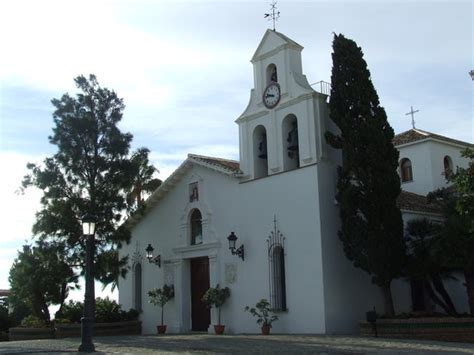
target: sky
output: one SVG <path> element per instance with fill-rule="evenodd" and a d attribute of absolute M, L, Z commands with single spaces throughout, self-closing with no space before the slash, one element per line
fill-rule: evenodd
<path fill-rule="evenodd" d="M 40 162 L 57 151 L 48 141 L 53 125 L 51 100 L 67 92 L 73 96 L 77 91 L 73 79 L 79 75 L 95 74 L 101 86 L 114 90 L 124 100 L 126 107 L 120 128 L 133 134 L 132 148 L 149 147 L 151 159 L 164 179 L 191 153 L 239 160 L 238 129 L 234 121 L 247 106 L 253 82 L 251 58 L 267 28 L 273 25 L 263 17 L 269 10 L 269 0 L 238 1 L 120 0 L 43 1 L 6 0 L 0 2 L 0 122 L 0 195 L 2 199 L 0 218 L 2 229 L 0 240 L 0 288 L 8 288 L 8 272 L 18 251 L 25 242 L 32 243 L 31 228 L 39 207 L 40 191 L 29 190 L 23 195 L 16 193 L 25 174 L 27 162 Z M 303 69 L 310 83 L 330 80 L 333 33 L 341 33 L 357 42 L 362 49 L 381 102 L 396 133 L 411 129 L 411 117 L 406 115 L 411 106 L 420 111 L 415 116 L 417 128 L 472 143 L 474 139 L 473 112 L 473 83 L 468 74 L 473 67 L 473 1 L 301 1 L 279 0 L 277 6 L 281 14 L 276 29 L 305 47 L 302 53 Z M 72 296 L 78 299 L 82 298 L 82 291 Z"/>

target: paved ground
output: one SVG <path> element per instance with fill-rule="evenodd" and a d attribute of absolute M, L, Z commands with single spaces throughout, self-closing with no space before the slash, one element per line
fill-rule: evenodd
<path fill-rule="evenodd" d="M 429 341 L 395 340 L 340 336 L 277 335 L 264 336 L 258 335 L 225 335 L 221 336 L 202 334 L 180 335 L 96 337 L 94 341 L 98 352 L 104 354 L 225 354 L 237 353 L 258 354 L 272 354 L 276 353 L 285 354 L 395 354 L 474 354 L 474 344 L 460 343 L 450 343 Z M 0 354 L 69 354 L 76 353 L 80 342 L 78 338 L 68 339 L 38 340 L 7 342 L 0 342 Z"/>

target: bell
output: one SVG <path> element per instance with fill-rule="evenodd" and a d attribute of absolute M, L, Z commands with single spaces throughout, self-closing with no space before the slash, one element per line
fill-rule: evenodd
<path fill-rule="evenodd" d="M 287 140 L 288 144 L 287 149 L 290 151 L 294 152 L 298 151 L 298 132 L 296 123 L 293 124 L 293 129 L 290 131 L 289 131 Z"/>
<path fill-rule="evenodd" d="M 267 159 L 267 146 L 266 135 L 262 134 L 261 139 L 258 146 L 259 154 L 258 152 L 258 157 L 262 159 Z"/>

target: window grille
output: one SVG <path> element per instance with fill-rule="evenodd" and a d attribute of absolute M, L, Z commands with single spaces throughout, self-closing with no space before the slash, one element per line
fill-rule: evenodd
<path fill-rule="evenodd" d="M 287 311 L 286 293 L 285 262 L 284 242 L 285 238 L 277 228 L 276 217 L 274 219 L 274 228 L 267 240 L 268 248 L 269 270 L 270 301 L 270 303 L 275 311 Z"/>
<path fill-rule="evenodd" d="M 141 311 L 142 309 L 142 268 L 140 263 L 135 264 L 134 273 L 135 282 L 134 293 L 134 307 L 137 311 Z"/>

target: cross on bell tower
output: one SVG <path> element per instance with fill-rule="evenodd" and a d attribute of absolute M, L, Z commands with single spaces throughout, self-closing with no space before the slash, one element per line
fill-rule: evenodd
<path fill-rule="evenodd" d="M 275 31 L 275 24 L 278 19 L 280 16 L 280 11 L 278 11 L 276 6 L 277 2 L 275 1 L 274 1 L 270 4 L 271 8 L 271 13 L 266 13 L 264 14 L 264 18 L 268 18 L 268 20 L 272 20 L 273 22 L 273 31 Z"/>
<path fill-rule="evenodd" d="M 418 110 L 413 110 L 413 108 L 411 105 L 411 111 L 405 114 L 406 115 L 411 115 L 412 119 L 412 125 L 413 129 L 415 129 L 415 125 L 414 114 L 420 111 Z"/>

